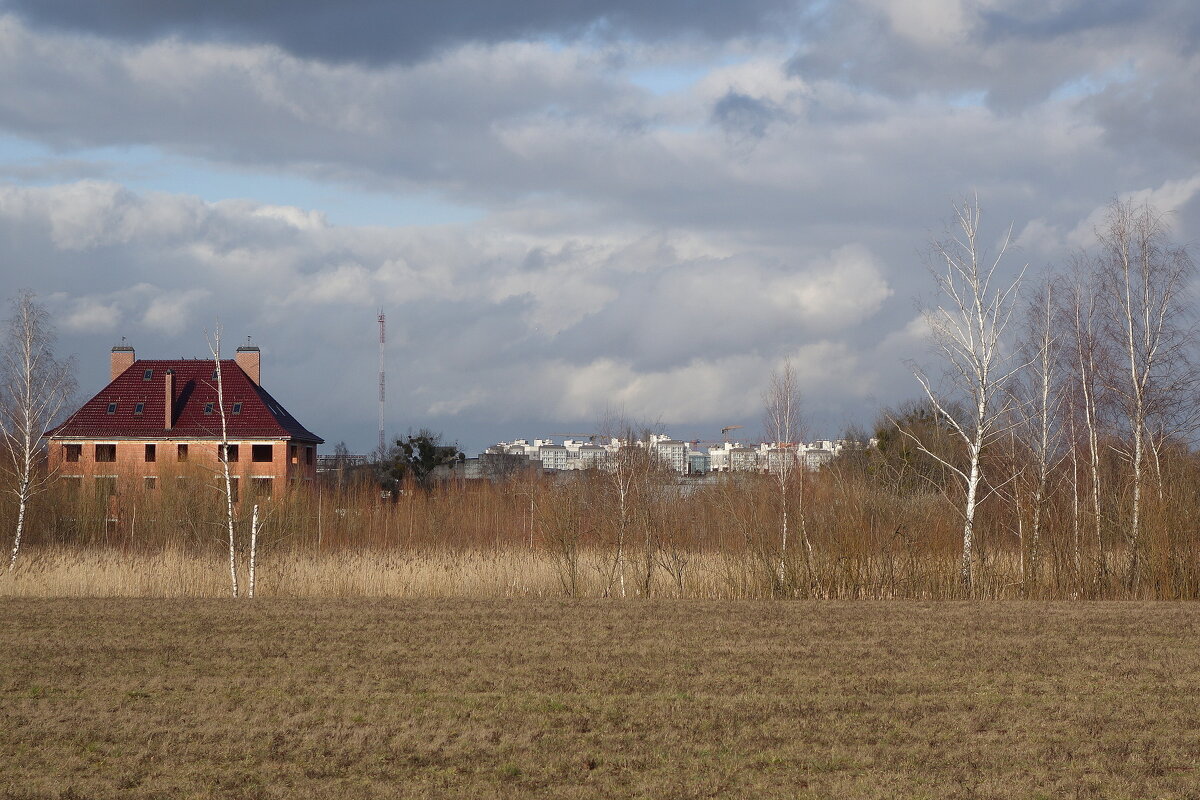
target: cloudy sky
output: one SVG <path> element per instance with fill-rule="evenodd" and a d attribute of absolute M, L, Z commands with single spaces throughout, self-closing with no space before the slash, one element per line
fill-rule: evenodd
<path fill-rule="evenodd" d="M 723 424 L 760 429 L 762 392 L 772 370 L 790 356 L 802 377 L 813 435 L 834 435 L 848 423 L 870 424 L 878 407 L 919 393 L 904 360 L 927 357 L 915 305 L 931 288 L 921 253 L 963 195 L 978 192 L 993 241 L 1012 222 L 1019 246 L 1013 266 L 1040 269 L 1089 242 L 1097 211 L 1116 195 L 1146 196 L 1175 215 L 1176 238 L 1191 242 L 1200 230 L 1200 8 L 1191 0 L 622 0 L 284 1 L 254 2 L 0 0 L 0 268 L 5 294 L 32 287 L 54 312 L 62 352 L 78 355 L 81 394 L 89 396 L 107 381 L 108 349 L 124 337 L 145 357 L 200 356 L 218 319 L 231 346 L 249 334 L 263 349 L 265 385 L 309 427 L 360 452 L 376 440 L 377 310 L 388 314 L 388 429 L 433 426 L 474 451 L 496 439 L 592 430 L 608 408 L 660 423 L 678 437 L 716 439 Z"/>

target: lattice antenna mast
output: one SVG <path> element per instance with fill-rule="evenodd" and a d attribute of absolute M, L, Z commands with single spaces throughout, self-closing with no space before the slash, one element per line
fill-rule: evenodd
<path fill-rule="evenodd" d="M 381 460 L 385 454 L 385 354 L 386 332 L 386 317 L 382 310 L 378 314 L 379 334 L 379 397 L 378 420 L 378 444 Z"/>

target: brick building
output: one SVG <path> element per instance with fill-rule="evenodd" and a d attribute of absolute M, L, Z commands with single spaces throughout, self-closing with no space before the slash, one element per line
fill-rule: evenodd
<path fill-rule="evenodd" d="M 111 495 L 133 490 L 155 491 L 171 479 L 184 486 L 188 480 L 221 472 L 218 452 L 222 438 L 221 419 L 217 403 L 217 373 L 212 359 L 138 360 L 132 347 L 118 346 L 111 350 L 111 382 L 48 435 L 50 467 L 64 480 L 82 490 Z M 256 346 L 239 347 L 234 359 L 220 361 L 228 447 L 228 458 L 235 481 L 235 498 L 249 488 L 258 496 L 270 496 L 293 482 L 309 482 L 316 476 L 316 447 L 324 441 L 304 427 L 261 386 L 261 353 Z"/>

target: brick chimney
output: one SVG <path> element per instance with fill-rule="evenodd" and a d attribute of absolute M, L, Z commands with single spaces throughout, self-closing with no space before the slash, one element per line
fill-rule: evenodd
<path fill-rule="evenodd" d="M 250 378 L 256 385 L 261 385 L 261 354 L 259 348 L 248 341 L 246 345 L 238 347 L 235 356 L 235 362 Z"/>
<path fill-rule="evenodd" d="M 165 425 L 165 430 L 170 431 L 173 426 L 174 384 L 174 373 L 172 369 L 167 369 L 165 373 L 164 417 Z"/>
<path fill-rule="evenodd" d="M 114 380 L 135 363 L 135 352 L 133 347 L 125 345 L 119 345 L 113 347 L 111 351 L 110 362 L 111 369 L 110 382 Z"/>

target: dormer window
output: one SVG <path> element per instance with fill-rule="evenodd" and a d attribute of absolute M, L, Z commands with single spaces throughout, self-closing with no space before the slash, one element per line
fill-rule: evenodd
<path fill-rule="evenodd" d="M 243 403 L 239 402 L 235 402 L 232 407 L 232 414 L 237 415 L 241 413 Z"/>
<path fill-rule="evenodd" d="M 108 404 L 107 409 L 107 414 L 111 415 L 115 414 L 118 406 L 117 402 L 113 402 Z"/>
<path fill-rule="evenodd" d="M 142 415 L 144 410 L 144 403 L 139 402 L 135 406 L 133 414 L 136 415 Z"/>
<path fill-rule="evenodd" d="M 153 369 L 145 369 L 143 379 L 145 381 L 150 381 L 153 376 Z"/>

